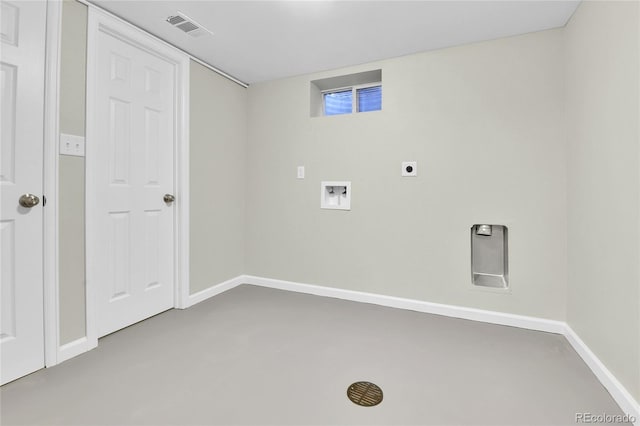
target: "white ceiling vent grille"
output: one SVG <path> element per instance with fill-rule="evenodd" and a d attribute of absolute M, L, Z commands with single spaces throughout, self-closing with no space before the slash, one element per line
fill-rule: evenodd
<path fill-rule="evenodd" d="M 181 12 L 177 12 L 176 15 L 169 16 L 166 20 L 168 23 L 181 30 L 187 34 L 193 37 L 200 37 L 206 35 L 213 35 L 213 33 L 198 23 Z"/>

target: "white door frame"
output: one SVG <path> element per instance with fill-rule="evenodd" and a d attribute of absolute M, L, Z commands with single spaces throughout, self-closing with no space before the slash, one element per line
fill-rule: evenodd
<path fill-rule="evenodd" d="M 58 309 L 59 303 L 58 272 L 58 156 L 59 114 L 59 73 L 60 65 L 59 61 L 62 1 L 58 0 L 47 0 L 47 7 L 45 53 L 45 99 L 44 106 L 43 183 L 43 193 L 46 197 L 46 204 L 43 208 L 43 251 L 44 329 L 45 366 L 49 367 L 55 365 L 59 362 L 58 354 L 59 348 L 59 322 Z"/>
<path fill-rule="evenodd" d="M 145 32 L 109 14 L 95 8 L 89 8 L 88 23 L 87 57 L 86 148 L 86 183 L 85 188 L 86 206 L 86 326 L 87 350 L 96 347 L 98 338 L 96 319 L 96 272 L 91 260 L 96 259 L 93 251 L 97 236 L 95 220 L 92 216 L 96 210 L 94 201 L 96 194 L 90 193 L 95 186 L 95 163 L 100 160 L 92 155 L 91 144 L 96 138 L 96 108 L 95 85 L 97 58 L 96 49 L 99 32 L 106 33 L 134 46 L 160 57 L 174 65 L 176 90 L 174 164 L 174 180 L 176 200 L 175 205 L 174 226 L 175 232 L 174 249 L 174 308 L 184 308 L 188 307 L 189 283 L 188 271 L 189 227 L 188 221 L 189 217 L 189 180 L 189 69 L 190 59 L 186 54 L 156 39 Z"/>

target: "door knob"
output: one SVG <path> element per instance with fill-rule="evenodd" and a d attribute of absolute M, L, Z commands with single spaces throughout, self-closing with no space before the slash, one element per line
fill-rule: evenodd
<path fill-rule="evenodd" d="M 19 204 L 24 207 L 27 208 L 31 208 L 35 206 L 39 203 L 40 199 L 36 195 L 28 193 L 22 195 L 19 199 Z"/>
<path fill-rule="evenodd" d="M 164 202 L 168 204 L 174 202 L 175 200 L 175 196 L 171 194 L 165 194 L 163 198 Z"/>

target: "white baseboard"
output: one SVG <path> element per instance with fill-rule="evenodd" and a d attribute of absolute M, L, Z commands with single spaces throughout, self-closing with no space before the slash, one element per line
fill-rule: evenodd
<path fill-rule="evenodd" d="M 50 367 L 61 363 L 97 347 L 97 342 L 91 344 L 88 338 L 85 336 L 63 345 L 58 348 L 56 364 L 48 365 Z M 243 276 L 239 276 L 191 295 L 188 298 L 187 307 L 192 306 L 202 301 L 221 293 L 237 286 L 243 283 Z"/>
<path fill-rule="evenodd" d="M 564 322 L 519 315 L 437 303 L 377 294 L 342 289 L 252 276 L 244 276 L 244 283 L 284 290 L 373 304 L 427 313 L 508 326 L 560 334 L 564 332 L 565 326 Z"/>
<path fill-rule="evenodd" d="M 378 305 L 488 323 L 515 327 L 564 335 L 570 344 L 609 392 L 625 414 L 636 418 L 635 426 L 640 426 L 640 405 L 626 389 L 587 346 L 569 325 L 564 322 L 533 317 L 423 301 L 342 289 L 246 275 L 241 275 L 188 296 L 187 308 L 242 284 L 248 284 L 277 289 Z M 58 351 L 58 363 L 93 349 L 85 336 L 60 347 Z"/>
<path fill-rule="evenodd" d="M 626 389 L 589 348 L 584 342 L 570 326 L 566 323 L 564 335 L 572 346 L 610 394 L 621 408 L 623 412 L 630 416 L 636 417 L 635 425 L 640 426 L 640 405 Z"/>
<path fill-rule="evenodd" d="M 57 360 L 57 364 L 61 363 L 65 361 L 88 351 L 93 348 L 89 346 L 89 342 L 86 336 L 81 338 L 80 338 L 63 345 L 58 348 Z"/>
<path fill-rule="evenodd" d="M 226 281 L 190 295 L 189 296 L 187 302 L 187 308 L 203 301 L 221 293 L 229 290 L 245 282 L 243 275 L 230 279 Z"/>
<path fill-rule="evenodd" d="M 471 308 L 429 302 L 321 286 L 246 275 L 242 277 L 242 283 L 278 289 L 379 305 L 476 321 L 558 334 L 562 334 L 590 368 L 612 396 L 623 412 L 636 418 L 635 426 L 640 426 L 640 407 L 633 397 L 579 337 L 565 322 Z"/>

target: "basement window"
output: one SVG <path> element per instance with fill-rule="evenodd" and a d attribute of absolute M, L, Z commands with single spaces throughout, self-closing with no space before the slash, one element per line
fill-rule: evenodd
<path fill-rule="evenodd" d="M 325 116 L 354 113 L 352 112 L 364 112 L 381 110 L 382 92 L 381 84 L 377 83 L 371 86 L 356 86 L 349 88 L 332 91 L 323 92 L 323 110 Z"/>
<path fill-rule="evenodd" d="M 382 81 L 381 70 L 375 70 L 366 72 L 311 81 L 310 88 L 311 107 L 310 112 L 310 117 L 338 115 L 382 110 Z"/>
<path fill-rule="evenodd" d="M 347 90 L 342 90 L 323 93 L 323 103 L 324 115 L 336 115 L 348 113 L 352 113 L 353 109 L 353 89 L 345 89 Z"/>

